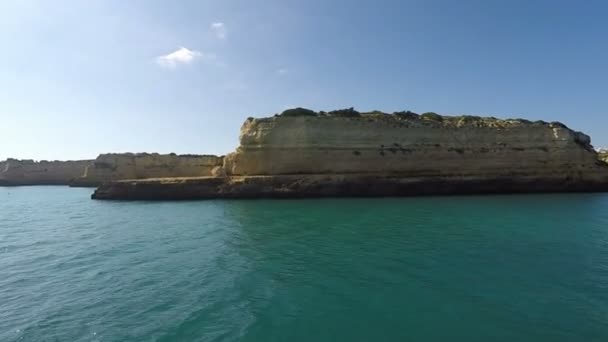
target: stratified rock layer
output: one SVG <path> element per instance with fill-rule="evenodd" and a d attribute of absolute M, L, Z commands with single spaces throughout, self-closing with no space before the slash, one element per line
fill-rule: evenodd
<path fill-rule="evenodd" d="M 556 173 L 567 174 L 573 177 L 597 177 L 596 171 L 606 171 L 597 165 L 597 156 L 590 146 L 590 138 L 582 133 L 575 132 L 558 123 L 533 123 L 517 120 L 446 118 L 441 121 L 401 118 L 396 115 L 364 115 L 356 118 L 326 117 L 279 117 L 267 119 L 254 119 L 246 121 L 241 130 L 240 145 L 236 152 L 227 156 L 225 166 L 228 174 L 237 175 L 328 174 L 396 174 L 404 176 L 475 176 L 552 175 Z"/>
<path fill-rule="evenodd" d="M 466 116 L 460 117 L 442 117 L 433 113 L 422 115 L 389 115 L 378 113 L 346 117 L 318 115 L 303 112 L 302 116 L 282 116 L 260 119 L 249 119 L 242 125 L 239 148 L 224 158 L 223 172 L 214 172 L 225 177 L 109 183 L 99 188 L 92 197 L 110 199 L 185 199 L 198 198 L 360 196 L 387 196 L 437 194 L 580 191 L 608 191 L 608 165 L 599 159 L 587 135 L 574 131 L 559 123 L 531 122 L 524 120 L 504 120 Z"/>
<path fill-rule="evenodd" d="M 75 186 L 97 186 L 104 182 L 116 180 L 131 179 L 139 179 L 163 177 L 190 177 L 211 176 L 214 168 L 223 165 L 223 157 L 208 155 L 186 155 L 147 153 L 121 153 L 119 154 L 103 154 L 97 157 L 94 162 L 85 169 L 78 178 L 73 181 L 70 185 Z"/>
<path fill-rule="evenodd" d="M 0 163 L 0 185 L 7 186 L 30 185 L 67 185 L 72 179 L 80 176 L 88 165 L 92 162 L 91 160 L 73 161 L 41 161 L 9 159 Z"/>

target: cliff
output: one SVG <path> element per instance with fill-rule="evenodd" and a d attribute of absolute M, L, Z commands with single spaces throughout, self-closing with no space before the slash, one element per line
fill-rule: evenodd
<path fill-rule="evenodd" d="M 280 117 L 247 120 L 241 128 L 240 144 L 236 152 L 227 156 L 225 166 L 228 174 L 239 175 L 330 174 L 396 174 L 404 176 L 475 176 L 552 175 L 560 173 L 576 177 L 592 177 L 605 173 L 605 169 L 597 163 L 598 158 L 590 144 L 590 138 L 559 123 L 530 122 L 523 120 L 502 120 L 493 118 L 389 115 L 383 114 L 365 114 L 355 117 L 316 116 Z"/>
<path fill-rule="evenodd" d="M 222 173 L 228 177 L 115 182 L 107 184 L 96 191 L 93 198 L 168 199 L 230 197 L 304 197 L 327 196 L 372 196 L 465 193 L 582 191 L 608 191 L 608 165 L 600 161 L 587 135 L 572 130 L 560 123 L 532 122 L 525 120 L 506 120 L 468 116 L 449 117 L 431 113 L 420 115 L 409 112 L 403 112 L 390 115 L 378 112 L 360 114 L 352 109 L 325 113 L 317 113 L 297 108 L 271 118 L 248 119 L 241 128 L 240 145 L 235 152 L 225 156 Z"/>
<path fill-rule="evenodd" d="M 101 154 L 89 165 L 84 170 L 78 177 L 72 181 L 70 185 L 75 186 L 96 186 L 104 182 L 115 180 L 128 179 L 138 179 L 164 177 L 186 177 L 211 176 L 212 172 L 215 167 L 221 167 L 223 163 L 223 157 L 208 155 L 186 155 L 147 153 L 123 153 L 119 154 Z"/>
<path fill-rule="evenodd" d="M 27 185 L 67 185 L 71 179 L 78 177 L 82 174 L 86 166 L 90 164 L 93 160 L 67 161 L 41 161 L 9 159 L 0 163 L 0 185 L 8 186 Z"/>

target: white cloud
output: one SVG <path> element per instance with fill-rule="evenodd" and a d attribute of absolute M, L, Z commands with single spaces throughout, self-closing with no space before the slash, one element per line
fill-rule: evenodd
<path fill-rule="evenodd" d="M 290 71 L 286 68 L 279 68 L 281 69 L 277 69 L 276 72 L 279 75 L 284 75 L 288 73 Z"/>
<path fill-rule="evenodd" d="M 194 60 L 203 56 L 201 52 L 189 49 L 184 47 L 180 47 L 179 49 L 166 55 L 163 55 L 156 58 L 156 62 L 161 66 L 170 68 L 174 68 L 181 64 L 191 64 Z"/>
<path fill-rule="evenodd" d="M 215 37 L 222 40 L 227 38 L 227 32 L 226 25 L 222 22 L 215 22 L 211 24 L 210 28 L 213 33 L 214 33 Z"/>

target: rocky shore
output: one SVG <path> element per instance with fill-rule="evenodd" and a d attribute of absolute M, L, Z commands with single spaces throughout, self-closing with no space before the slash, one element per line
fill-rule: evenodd
<path fill-rule="evenodd" d="M 470 116 L 451 117 L 430 113 L 420 115 L 410 112 L 387 114 L 379 112 L 363 113 L 350 109 L 324 113 L 298 108 L 267 118 L 246 120 L 241 129 L 240 144 L 234 153 L 227 155 L 208 177 L 162 178 L 104 182 L 91 197 L 97 199 L 152 199 L 165 200 L 219 198 L 289 198 L 343 196 L 403 196 L 407 195 L 608 191 L 608 166 L 593 148 L 589 137 L 560 123 L 534 122 L 520 119 L 508 120 Z"/>
<path fill-rule="evenodd" d="M 209 177 L 189 178 L 126 180 L 105 183 L 94 192 L 92 199 L 147 200 L 185 200 L 221 198 L 225 199 L 282 198 L 362 197 L 412 196 L 435 195 L 485 194 L 543 193 L 560 192 L 608 192 L 608 182 L 591 180 L 580 181 L 562 177 L 538 177 L 528 176 L 503 178 L 461 177 L 412 177 L 357 175 L 279 175 L 277 176 L 235 176 L 223 178 Z"/>

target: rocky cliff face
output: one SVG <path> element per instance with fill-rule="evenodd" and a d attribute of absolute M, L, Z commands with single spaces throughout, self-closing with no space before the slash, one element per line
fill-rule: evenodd
<path fill-rule="evenodd" d="M 590 145 L 590 138 L 559 123 L 530 122 L 523 120 L 502 120 L 491 118 L 369 114 L 355 117 L 312 116 L 294 117 L 279 117 L 247 120 L 242 127 L 239 146 L 236 152 L 226 157 L 225 167 L 228 174 L 235 175 L 337 174 L 362 174 L 397 175 L 408 177 L 481 176 L 486 177 L 547 176 L 560 175 L 579 179 L 594 179 L 608 176 L 608 169 L 599 163 L 597 155 Z"/>
<path fill-rule="evenodd" d="M 42 161 L 36 162 L 32 160 L 25 160 L 9 159 L 0 163 L 0 185 L 64 185 L 69 183 L 71 179 L 81 176 L 87 166 L 92 162 L 91 160 L 73 161 Z"/>
<path fill-rule="evenodd" d="M 574 131 L 559 123 L 533 122 L 525 120 L 505 120 L 467 116 L 443 117 L 434 113 L 419 115 L 409 112 L 396 113 L 392 115 L 381 113 L 360 114 L 351 109 L 326 114 L 297 109 L 271 118 L 249 119 L 242 125 L 239 148 L 225 157 L 222 170 L 214 173 L 226 176 L 172 180 L 121 181 L 105 184 L 96 191 L 92 198 L 105 199 L 168 199 L 266 197 L 379 196 L 473 193 L 547 192 L 608 191 L 608 165 L 600 160 L 587 135 Z"/>
<path fill-rule="evenodd" d="M 207 155 L 195 155 L 157 154 L 141 153 L 137 154 L 131 153 L 122 153 L 120 154 L 103 154 L 97 157 L 94 162 L 86 168 L 79 178 L 75 179 L 71 185 L 76 186 L 85 186 L 98 185 L 107 181 L 125 179 L 135 179 L 169 177 L 188 177 L 211 176 L 214 168 L 222 165 L 223 161 L 223 157 Z"/>

